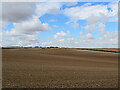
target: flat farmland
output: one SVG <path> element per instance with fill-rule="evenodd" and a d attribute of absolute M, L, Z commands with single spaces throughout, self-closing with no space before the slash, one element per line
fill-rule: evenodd
<path fill-rule="evenodd" d="M 109 52 L 113 52 L 120 53 L 120 48 L 80 48 L 80 50 L 89 50 L 98 51 Z"/>
<path fill-rule="evenodd" d="M 118 86 L 118 53 L 93 51 L 89 51 L 74 49 L 46 49 L 34 48 L 31 48 L 27 49 L 3 49 L 2 52 L 2 61 L 3 65 L 2 72 L 2 87 L 5 88 L 117 88 Z"/>

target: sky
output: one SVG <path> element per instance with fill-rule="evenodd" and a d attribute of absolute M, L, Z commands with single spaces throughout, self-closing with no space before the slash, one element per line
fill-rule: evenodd
<path fill-rule="evenodd" d="M 116 2 L 79 2 L 75 1 L 77 2 L 41 2 L 37 3 L 31 2 L 8 2 L 0 4 L 2 14 L 2 19 L 0 19 L 1 22 L 2 20 L 2 24 L 0 21 L 0 31 L 3 33 L 0 33 L 0 42 L 2 46 L 34 46 L 41 46 L 45 47 L 50 46 L 60 47 L 79 48 L 117 48 L 118 46 L 118 3 Z"/>

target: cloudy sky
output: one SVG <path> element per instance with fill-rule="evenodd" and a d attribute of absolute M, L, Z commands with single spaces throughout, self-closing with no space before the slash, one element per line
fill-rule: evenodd
<path fill-rule="evenodd" d="M 105 47 L 118 47 L 118 3 L 108 2 L 56 2 L 46 2 L 32 3 L 34 2 L 28 3 L 29 2 L 18 3 L 13 2 L 9 3 L 4 3 L 0 4 L 1 9 L 2 13 L 2 23 L 0 26 L 4 29 L 0 29 L 1 32 L 2 30 L 2 35 L 0 32 L 0 36 L 2 36 L 1 42 L 3 46 L 49 46 L 70 47 L 100 47 L 98 48 Z"/>

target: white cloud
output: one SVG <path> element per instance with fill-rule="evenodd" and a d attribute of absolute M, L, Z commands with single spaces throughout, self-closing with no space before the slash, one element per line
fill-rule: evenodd
<path fill-rule="evenodd" d="M 13 39 L 7 38 L 3 38 L 2 41 L 2 46 L 7 46 L 11 45 L 16 46 L 18 45 L 18 43 L 15 39 L 11 38 Z"/>
<path fill-rule="evenodd" d="M 109 16 L 116 16 L 114 15 L 118 14 L 118 3 L 111 3 L 108 5 L 109 6 L 107 7 L 111 9 L 109 13 Z"/>
<path fill-rule="evenodd" d="M 72 19 L 65 24 L 69 24 L 69 23 L 73 22 L 73 27 L 76 28 L 80 25 L 76 22 L 79 20 L 87 20 L 88 25 L 89 24 L 93 24 L 103 22 L 107 22 L 108 20 L 107 14 L 108 15 L 107 5 L 99 5 L 89 6 L 90 4 L 89 3 L 81 6 L 79 6 L 70 8 L 66 8 L 63 12 L 63 13 L 71 18 Z M 93 25 L 90 26 L 93 27 Z M 87 25 L 86 28 L 88 27 Z M 92 31 L 91 29 L 90 31 Z"/>
<path fill-rule="evenodd" d="M 57 40 L 49 41 L 51 42 L 45 41 L 41 42 L 41 44 L 39 45 L 44 46 L 51 46 L 66 47 L 77 47 L 75 48 L 79 47 L 80 48 L 85 47 L 89 47 L 93 48 L 97 47 L 95 48 L 100 47 L 98 48 L 102 47 L 100 48 L 111 47 L 117 47 L 118 45 L 118 31 L 114 31 L 110 32 L 105 32 L 105 34 L 101 37 L 100 37 L 97 39 L 92 39 L 95 37 L 89 33 L 87 34 L 83 37 L 82 36 L 82 40 L 78 39 L 71 37 L 73 38 L 69 37 L 65 40 L 64 37 L 62 40 L 61 38 Z"/>
<path fill-rule="evenodd" d="M 39 45 L 39 33 L 35 33 L 37 34 L 28 35 L 24 35 L 16 37 L 19 39 L 19 45 L 24 46 L 34 46 Z M 24 38 L 25 38 L 25 39 L 24 40 Z"/>
<path fill-rule="evenodd" d="M 64 42 L 65 39 L 59 39 L 59 42 Z"/>
<path fill-rule="evenodd" d="M 4 36 L 7 37 L 15 37 L 19 42 L 16 44 L 28 45 L 26 46 L 31 45 L 35 44 L 35 45 L 39 43 L 39 36 L 40 38 L 39 33 L 41 32 L 50 31 L 52 30 L 47 23 L 42 23 L 37 19 L 47 13 L 52 14 L 56 14 L 60 13 L 60 11 L 61 3 L 56 3 L 58 2 L 53 3 L 45 2 L 38 3 L 34 3 L 30 2 L 32 3 L 27 2 L 21 3 L 16 3 L 12 2 L 10 3 L 3 3 L 3 8 L 2 6 L 3 14 L 3 18 L 4 24 L 8 25 L 7 24 L 8 22 L 12 22 L 13 23 L 15 28 L 14 28 L 9 31 L 4 31 Z M 56 25 L 55 27 L 57 27 Z"/>
<path fill-rule="evenodd" d="M 80 25 L 76 22 L 78 21 L 74 21 L 72 25 L 75 29 L 76 28 Z"/>
<path fill-rule="evenodd" d="M 66 43 L 67 38 L 70 38 L 71 36 L 69 31 L 66 32 L 66 33 L 62 31 L 59 32 L 54 35 L 54 39 L 51 41 L 50 42 L 46 41 L 42 41 L 40 45 L 43 46 L 54 46 L 63 47 L 67 47 L 68 45 L 67 41 Z M 66 39 L 66 40 L 65 41 L 65 39 Z"/>
<path fill-rule="evenodd" d="M 61 13 L 60 8 L 62 4 L 63 3 L 56 3 L 58 2 L 51 3 L 47 2 L 35 3 L 27 3 L 29 2 L 25 3 L 26 2 L 22 3 L 16 3 L 12 2 L 10 3 L 3 3 L 3 18 L 4 24 L 8 24 L 6 23 L 11 22 L 13 23 L 15 28 L 14 28 L 9 31 L 4 31 L 4 36 L 7 37 L 14 37 L 17 39 L 14 41 L 18 40 L 18 42 L 19 43 L 15 42 L 14 43 L 21 44 L 26 46 L 31 45 L 35 45 L 39 44 L 39 37 L 40 37 L 39 33 L 42 32 L 48 31 L 48 32 L 52 30 L 47 23 L 42 23 L 37 19 L 47 13 L 52 14 L 56 14 Z M 13 43 L 8 43 L 8 45 L 12 45 Z M 10 38 L 5 38 L 8 39 L 10 40 Z M 56 26 L 58 25 L 54 26 L 54 27 L 58 27 Z"/>
<path fill-rule="evenodd" d="M 114 2 L 115 3 L 111 3 L 108 5 L 108 9 L 109 7 L 111 9 L 108 15 L 110 17 L 110 21 L 113 22 L 118 22 L 118 3 Z"/>
<path fill-rule="evenodd" d="M 4 35 L 7 37 L 12 37 L 16 38 L 19 42 L 18 44 L 25 46 L 32 45 L 38 45 L 39 43 L 39 38 L 40 32 L 52 31 L 51 30 L 51 29 L 48 25 L 47 23 L 42 23 L 38 20 L 35 20 L 31 21 L 27 21 L 20 23 L 14 23 L 15 28 L 11 29 L 13 30 L 8 31 L 4 31 Z"/>
<path fill-rule="evenodd" d="M 66 42 L 64 42 L 66 41 L 62 42 L 63 46 L 70 47 L 95 47 L 93 48 L 98 47 L 103 47 L 101 48 L 110 47 L 117 47 L 118 45 L 118 31 L 114 31 L 110 32 L 106 32 L 103 36 L 98 38 L 99 39 L 95 39 L 93 35 L 89 33 L 82 37 L 82 40 L 77 39 L 73 38 L 68 38 Z"/>
<path fill-rule="evenodd" d="M 62 3 L 54 2 L 51 3 L 45 2 L 42 3 L 19 3 L 10 3 L 12 4 L 6 3 L 6 5 L 4 7 L 4 16 L 5 24 L 8 20 L 8 22 L 13 22 L 15 27 L 13 29 L 4 33 L 7 37 L 8 38 L 4 38 L 3 43 L 3 45 L 17 45 L 30 46 L 41 45 L 52 46 L 50 45 L 57 46 L 61 46 L 80 47 L 90 47 L 115 46 L 117 43 L 118 38 L 117 33 L 118 32 L 105 32 L 105 23 L 109 21 L 109 17 L 110 19 L 110 21 L 115 21 L 117 14 L 117 9 L 115 5 L 111 4 L 109 4 L 109 8 L 110 7 L 112 11 L 109 12 L 107 9 L 108 6 L 106 5 L 100 5 L 88 6 L 90 5 L 89 3 L 85 5 L 81 6 L 74 7 L 70 8 L 65 8 L 67 9 L 63 10 L 63 13 L 71 18 L 70 21 L 66 22 L 66 24 L 72 23 L 73 27 L 76 28 L 80 25 L 76 22 L 79 20 L 87 20 L 87 26 L 83 27 L 83 28 L 87 30 L 87 33 L 84 37 L 81 31 L 80 34 L 81 39 L 70 38 L 71 36 L 69 30 L 68 32 L 64 32 L 62 31 L 55 34 L 54 37 L 53 41 L 48 42 L 46 41 L 42 42 L 41 43 L 39 39 L 41 30 L 42 31 L 51 31 L 51 29 L 47 23 L 42 23 L 37 19 L 40 17 L 48 13 L 51 14 L 57 14 L 62 13 L 60 9 L 62 5 Z M 98 30 L 101 36 L 97 39 L 90 33 L 96 30 Z M 53 22 L 56 20 L 51 20 L 49 22 Z M 57 27 L 57 25 L 53 25 L 53 27 Z M 12 39 L 10 38 L 8 37 L 12 37 Z M 12 8 L 15 7 L 17 8 Z"/>
<path fill-rule="evenodd" d="M 73 22 L 73 27 L 76 27 L 77 28 L 79 24 L 76 22 L 79 20 L 87 20 L 87 23 L 90 24 L 105 23 L 109 21 L 117 21 L 118 19 L 118 15 L 117 17 L 118 13 L 118 7 L 117 3 L 111 3 L 108 5 L 89 5 L 92 3 L 88 3 L 81 6 L 78 6 L 69 8 L 65 8 L 67 9 L 63 10 L 63 13 L 71 18 L 71 20 L 65 23 L 68 24 L 72 22 Z M 111 8 L 111 11 L 108 10 L 108 7 Z M 94 25 L 90 25 L 91 27 Z"/>
<path fill-rule="evenodd" d="M 84 36 L 80 36 L 82 41 L 84 42 L 88 42 L 88 43 L 96 38 L 92 35 L 93 34 L 88 33 Z"/>
<path fill-rule="evenodd" d="M 64 14 L 70 17 L 72 19 L 65 24 L 67 24 L 76 22 L 79 20 L 85 20 L 87 21 L 87 25 L 84 27 L 83 27 L 87 32 L 88 33 L 84 36 L 81 36 L 81 33 L 80 35 L 82 42 L 82 43 L 79 42 L 78 46 L 86 46 L 90 47 L 91 45 L 95 43 L 96 46 L 96 48 L 98 44 L 98 47 L 106 46 L 107 48 L 107 45 L 112 47 L 112 46 L 116 46 L 112 44 L 115 42 L 116 42 L 117 38 L 116 39 L 108 37 L 110 35 L 106 35 L 105 25 L 106 22 L 113 21 L 117 21 L 117 14 L 118 8 L 116 4 L 118 3 L 112 3 L 107 6 L 108 5 L 99 5 L 89 6 L 89 4 L 87 5 L 79 6 L 65 9 L 64 12 Z M 97 39 L 97 41 L 95 38 L 91 33 L 95 31 L 97 30 L 100 38 Z M 102 38 L 100 37 L 103 37 L 105 34 L 106 36 L 106 39 Z M 108 11 L 108 7 L 111 8 L 111 11 Z M 75 23 L 76 25 L 77 28 L 79 26 Z M 74 24 L 73 25 L 74 27 Z"/>
<path fill-rule="evenodd" d="M 94 39 L 93 35 L 89 33 L 85 36 L 89 39 Z"/>
<path fill-rule="evenodd" d="M 15 28 L 14 28 L 10 31 L 5 34 L 9 35 L 14 36 L 21 34 L 31 34 L 29 35 L 36 33 L 36 32 L 45 31 L 50 31 L 51 29 L 48 25 L 47 23 L 42 23 L 38 20 L 35 20 L 31 21 L 27 21 L 20 23 L 14 23 Z"/>
<path fill-rule="evenodd" d="M 39 45 L 39 33 L 35 33 L 37 34 L 28 35 L 24 35 L 20 34 L 22 35 L 19 34 L 18 36 L 14 36 L 8 37 L 10 36 L 3 38 L 3 40 L 2 45 L 5 46 L 12 46 L 10 45 L 15 46 L 32 46 Z M 11 40 L 11 38 L 12 38 L 12 39 Z"/>
<path fill-rule="evenodd" d="M 92 24 L 88 25 L 82 28 L 84 29 L 89 33 L 93 32 L 93 31 L 97 30 L 97 28 L 96 24 Z"/>
<path fill-rule="evenodd" d="M 97 30 L 97 32 L 98 30 L 100 35 L 104 35 L 104 34 L 106 30 L 105 29 L 105 24 L 103 23 L 98 23 L 94 24 L 90 24 L 82 28 L 84 29 L 88 32 L 86 33 L 91 33 Z"/>
<path fill-rule="evenodd" d="M 104 35 L 105 33 L 105 24 L 101 23 L 99 24 L 98 25 L 98 29 L 101 35 Z"/>
<path fill-rule="evenodd" d="M 18 41 L 18 43 L 16 41 L 15 43 L 23 45 L 27 46 L 30 45 L 35 45 L 39 44 L 39 37 L 40 37 L 39 33 L 41 32 L 50 31 L 52 30 L 47 23 L 41 23 L 38 19 L 38 18 L 47 13 L 54 14 L 60 13 L 60 9 L 61 3 L 56 3 L 58 2 L 52 3 L 47 3 L 49 2 L 43 3 L 17 3 L 11 2 L 13 3 L 3 3 L 3 17 L 4 15 L 3 19 L 5 22 L 3 23 L 12 22 L 13 22 L 15 28 L 14 28 L 9 31 L 4 31 L 4 36 L 7 37 L 15 37 Z M 12 44 L 14 43 L 8 43 L 8 45 Z M 56 25 L 55 27 L 57 27 Z M 7 38 L 9 39 L 11 38 Z"/>
<path fill-rule="evenodd" d="M 39 3 L 37 4 L 37 8 L 36 12 L 37 10 L 37 15 L 40 16 L 41 16 L 47 13 L 52 14 L 56 14 L 61 13 L 60 8 L 62 5 L 62 3 L 55 2 L 49 3 L 51 2 L 44 2 L 43 3 Z"/>
<path fill-rule="evenodd" d="M 50 22 L 55 22 L 57 20 L 52 19 L 50 20 L 48 21 Z"/>
<path fill-rule="evenodd" d="M 66 33 L 62 31 L 60 32 L 59 32 L 54 35 L 54 39 L 59 39 L 65 37 L 71 37 L 70 32 L 68 30 L 67 33 Z"/>
<path fill-rule="evenodd" d="M 35 14 L 36 4 L 34 3 L 27 3 L 29 2 L 25 3 L 26 2 L 22 3 L 14 3 L 16 2 L 11 3 L 7 2 L 8 3 L 2 3 L 2 10 L 3 20 L 7 21 L 8 22 L 18 22 L 26 20 L 33 18 L 31 17 Z"/>
<path fill-rule="evenodd" d="M 78 2 L 69 2 L 65 5 L 68 6 L 73 6 L 78 4 Z"/>
<path fill-rule="evenodd" d="M 2 3 L 2 10 L 3 20 L 7 22 L 21 22 L 26 20 L 30 20 L 34 18 L 38 18 L 37 19 L 43 15 L 48 13 L 51 14 L 56 14 L 61 13 L 60 8 L 62 5 L 62 3 L 55 2 L 49 3 L 51 2 L 43 2 L 39 3 L 29 2 L 23 2 L 23 3 L 21 2 L 17 3 L 19 2 L 14 3 L 16 2 L 9 2 L 5 3 Z"/>
<path fill-rule="evenodd" d="M 103 37 L 99 37 L 96 42 L 97 44 L 97 45 L 101 46 L 110 47 L 117 47 L 118 43 L 118 31 L 114 31 L 110 32 L 106 32 Z"/>
<path fill-rule="evenodd" d="M 106 15 L 102 14 L 99 16 L 95 16 L 93 15 L 87 18 L 87 23 L 90 24 L 105 23 L 109 21 L 109 19 Z"/>
<path fill-rule="evenodd" d="M 66 8 L 64 11 L 64 14 L 68 16 L 73 20 L 84 20 L 93 15 L 96 16 L 100 16 L 101 14 L 101 13 L 105 15 L 109 14 L 108 13 L 107 6 L 103 5 L 101 7 L 101 5 L 87 6 L 87 7 L 83 5 L 84 6 L 79 6 L 70 8 Z"/>

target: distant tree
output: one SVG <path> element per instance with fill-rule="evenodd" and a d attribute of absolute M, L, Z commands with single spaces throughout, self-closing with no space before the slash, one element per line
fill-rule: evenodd
<path fill-rule="evenodd" d="M 56 47 L 54 48 L 58 48 L 60 47 Z"/>
<path fill-rule="evenodd" d="M 55 48 L 52 46 L 50 46 L 50 48 Z"/>
<path fill-rule="evenodd" d="M 39 46 L 35 46 L 35 48 L 39 48 Z"/>

